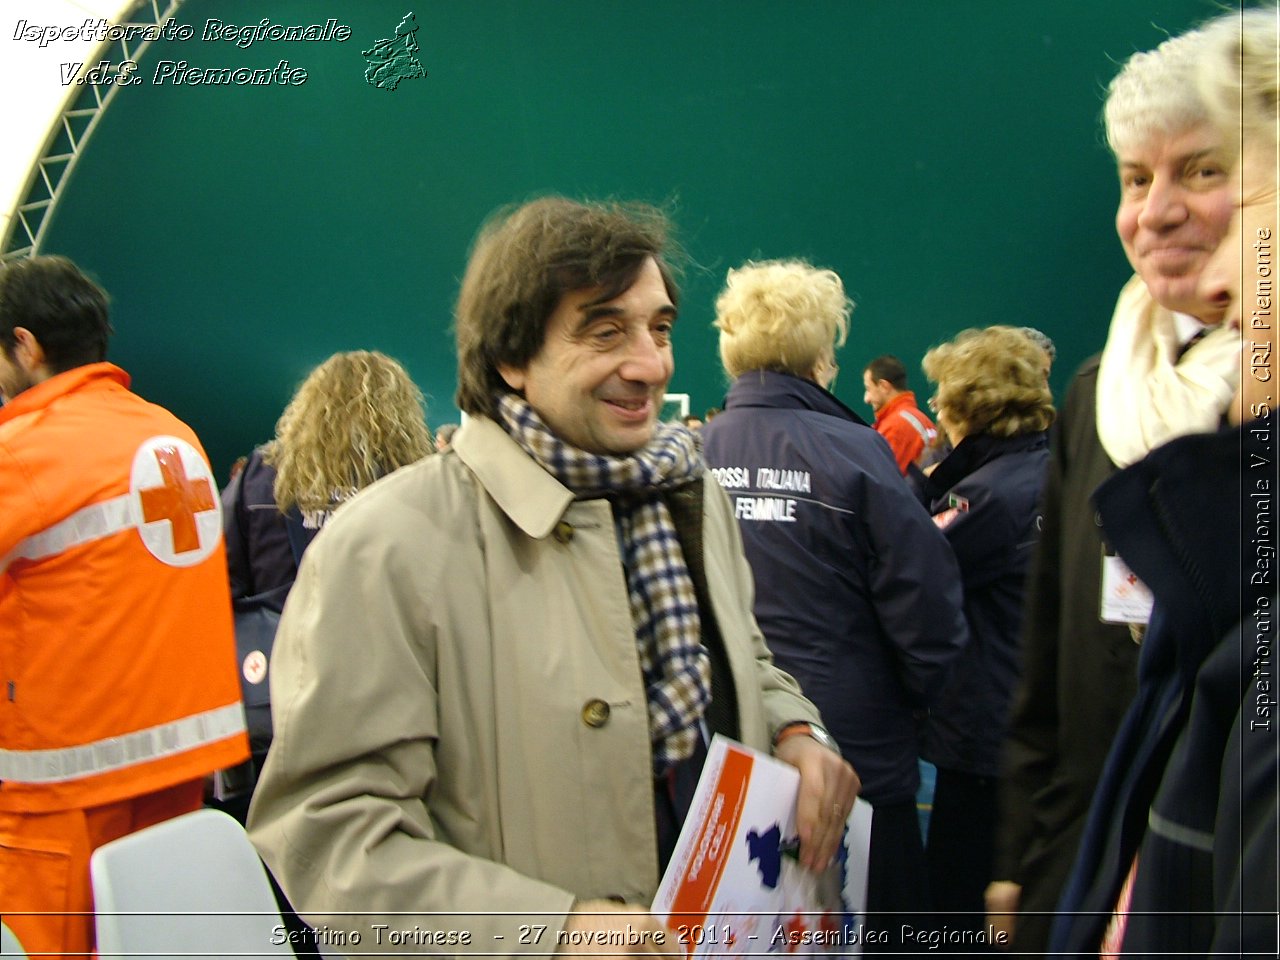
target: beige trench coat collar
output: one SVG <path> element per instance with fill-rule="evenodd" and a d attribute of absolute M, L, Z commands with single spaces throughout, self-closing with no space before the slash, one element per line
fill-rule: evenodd
<path fill-rule="evenodd" d="M 469 417 L 455 436 L 452 448 L 467 467 L 471 469 L 484 489 L 506 515 L 528 536 L 540 540 L 549 536 L 574 499 L 574 495 L 536 462 L 495 421 L 482 417 Z"/>

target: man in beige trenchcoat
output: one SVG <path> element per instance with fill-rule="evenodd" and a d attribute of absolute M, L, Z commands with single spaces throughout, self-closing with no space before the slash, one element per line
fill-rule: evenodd
<path fill-rule="evenodd" d="M 797 766 L 801 779 L 798 813 L 802 864 L 821 869 L 832 859 L 858 788 L 857 775 L 827 743 L 817 712 L 790 677 L 775 667 L 751 614 L 752 582 L 727 498 L 708 474 L 691 432 L 657 422 L 673 366 L 671 339 L 678 295 L 663 258 L 666 222 L 651 209 L 545 198 L 502 213 L 481 230 L 458 299 L 459 406 L 468 416 L 450 451 L 395 472 L 343 506 L 309 549 L 280 626 L 270 675 L 276 737 L 249 815 L 252 839 L 326 953 L 618 953 L 672 950 L 636 935 L 629 946 L 588 947 L 591 932 L 657 930 L 648 910 L 680 826 L 711 735 L 722 732 Z"/>

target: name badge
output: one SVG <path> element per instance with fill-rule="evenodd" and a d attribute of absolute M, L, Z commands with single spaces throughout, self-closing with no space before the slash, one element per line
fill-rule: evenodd
<path fill-rule="evenodd" d="M 1109 623 L 1148 624 L 1153 604 L 1153 594 L 1117 555 L 1103 555 L 1100 620 Z"/>

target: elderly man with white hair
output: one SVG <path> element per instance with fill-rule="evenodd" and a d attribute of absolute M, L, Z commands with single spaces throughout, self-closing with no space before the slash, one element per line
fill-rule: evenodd
<path fill-rule="evenodd" d="M 1240 204 L 1235 222 L 1200 278 L 1199 295 L 1227 309 L 1224 328 L 1247 342 L 1241 391 L 1230 409 L 1231 429 L 1174 440 L 1106 482 L 1094 497 L 1105 534 L 1152 590 L 1156 602 L 1140 659 L 1139 691 L 1111 750 L 1088 820 L 1079 856 L 1053 931 L 1051 952 L 1141 955 L 1274 955 L 1277 896 L 1277 755 L 1280 750 L 1280 724 L 1275 720 L 1274 635 L 1277 460 L 1272 311 L 1276 201 L 1277 10 L 1273 7 L 1222 16 L 1208 25 L 1198 67 L 1207 102 L 1227 144 L 1244 144 L 1231 189 Z"/>
<path fill-rule="evenodd" d="M 1087 810 L 1109 746 L 1135 690 L 1138 644 L 1145 626 L 1118 610 L 1111 594 L 1126 575 L 1095 522 L 1090 495 L 1109 476 L 1176 436 L 1215 430 L 1225 413 L 1239 381 L 1239 336 L 1221 326 L 1223 306 L 1198 294 L 1199 279 L 1232 218 L 1231 145 L 1211 118 L 1197 84 L 1196 65 L 1208 41 L 1203 32 L 1191 32 L 1131 58 L 1110 85 L 1105 108 L 1106 136 L 1117 161 L 1120 191 L 1115 227 L 1135 275 L 1120 292 L 1103 354 L 1081 366 L 1068 393 L 1052 443 L 1042 537 L 1029 580 L 1023 632 L 1023 678 L 1015 701 L 1006 760 L 996 878 L 986 897 L 993 922 L 1008 921 L 1010 913 L 1021 910 L 1013 946 L 1020 951 L 1040 951 L 1081 836 Z"/>

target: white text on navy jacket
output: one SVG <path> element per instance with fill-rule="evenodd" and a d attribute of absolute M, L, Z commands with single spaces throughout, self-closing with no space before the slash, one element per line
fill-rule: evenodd
<path fill-rule="evenodd" d="M 740 495 L 734 492 L 735 518 L 741 520 L 784 522 L 796 522 L 796 499 L 767 495 Z M 777 491 L 808 493 L 813 491 L 809 471 L 764 467 L 756 469 L 754 492 Z M 745 467 L 730 466 L 712 468 L 712 473 L 721 486 L 731 491 L 752 489 L 750 470 Z"/>

